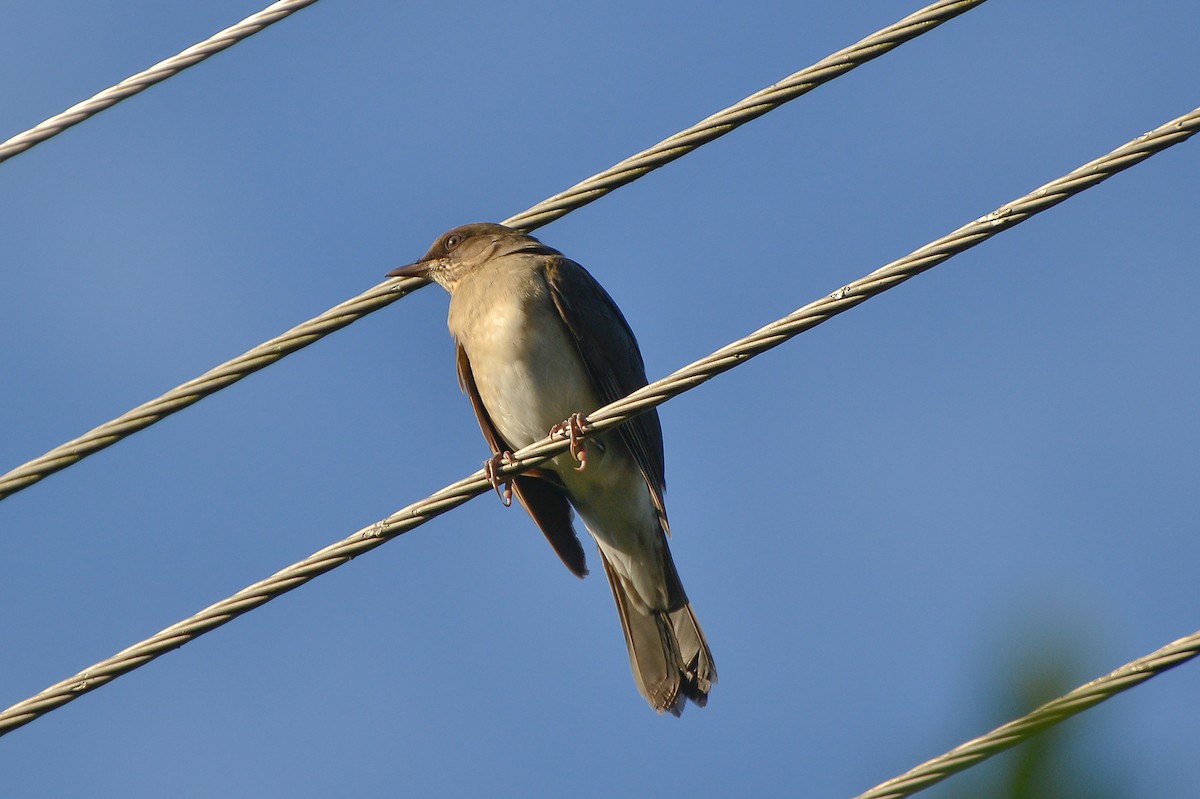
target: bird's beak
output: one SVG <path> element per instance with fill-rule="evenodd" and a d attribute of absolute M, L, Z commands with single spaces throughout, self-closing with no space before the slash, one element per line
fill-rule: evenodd
<path fill-rule="evenodd" d="M 393 277 L 414 277 L 428 279 L 428 274 L 435 265 L 436 261 L 422 261 L 394 269 L 388 272 L 386 276 Z"/>

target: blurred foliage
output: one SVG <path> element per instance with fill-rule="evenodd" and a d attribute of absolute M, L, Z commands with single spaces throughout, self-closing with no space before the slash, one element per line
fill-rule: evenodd
<path fill-rule="evenodd" d="M 1104 730 L 1104 716 L 1097 707 L 1045 730 L 1012 749 L 941 783 L 922 794 L 935 799 L 1120 799 L 1126 796 L 1116 744 L 1105 743 L 1120 737 Z M 971 725 L 977 735 L 1024 714 L 1090 680 L 1081 667 L 1080 648 L 1072 644 L 1071 636 L 1057 635 L 1026 637 L 1024 649 L 1008 655 L 1009 664 L 1000 663 L 993 685 L 984 690 L 995 699 L 978 724 Z"/>

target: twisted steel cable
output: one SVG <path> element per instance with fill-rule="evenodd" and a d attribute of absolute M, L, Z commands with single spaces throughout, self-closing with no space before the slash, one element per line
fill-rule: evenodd
<path fill-rule="evenodd" d="M 528 232 L 544 225 L 670 162 L 801 95 L 893 49 L 903 43 L 981 4 L 985 0 L 951 0 L 932 4 L 871 35 L 764 89 L 637 154 L 505 221 L 505 225 Z"/>
<path fill-rule="evenodd" d="M 584 432 L 588 438 L 690 389 L 977 244 L 1195 134 L 1200 128 L 1200 107 L 966 225 L 719 350 L 588 415 Z M 0 736 L 25 724 L 199 636 L 489 490 L 490 485 L 482 469 L 256 583 L 0 713 Z M 501 477 L 522 472 L 564 451 L 569 445 L 565 439 L 548 437 L 516 452 L 510 464 L 499 470 Z"/>
<path fill-rule="evenodd" d="M 131 76 L 0 144 L 0 163 L 19 154 L 131 96 L 136 94 L 229 47 L 303 8 L 313 4 L 318 0 L 280 0 L 260 11 L 167 59 Z"/>
<path fill-rule="evenodd" d="M 1043 705 L 1027 715 L 1003 725 L 984 735 L 963 744 L 859 795 L 854 799 L 900 799 L 932 785 L 989 757 L 1006 750 L 1034 735 L 1121 692 L 1133 687 L 1200 654 L 1200 630 L 1188 636 L 1177 640 L 1148 655 L 1144 656 Z"/>
<path fill-rule="evenodd" d="M 529 232 L 673 160 L 804 93 L 981 4 L 984 0 L 941 0 L 706 119 L 639 154 L 633 156 L 522 213 L 505 220 L 504 224 Z M 228 386 L 282 358 L 426 285 L 425 281 L 413 278 L 389 279 L 266 342 L 101 425 L 0 476 L 0 501 L 7 497 Z"/>

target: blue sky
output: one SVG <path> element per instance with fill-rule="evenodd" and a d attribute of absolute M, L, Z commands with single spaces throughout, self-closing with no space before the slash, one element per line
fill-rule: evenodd
<path fill-rule="evenodd" d="M 417 795 L 853 795 L 1011 717 L 1006 687 L 1017 669 L 1061 669 L 1079 684 L 1200 627 L 1196 580 L 1200 452 L 1196 179 L 1200 142 L 1179 146 L 663 407 L 674 553 L 721 672 L 708 709 L 658 718 L 636 693 L 605 581 L 570 577 L 525 515 L 486 496 L 1 739 L 0 766 L 12 796 Z M 363 290 L 457 223 L 502 219 L 917 9 L 917 3 L 399 4 L 324 2 L 0 166 L 0 472 L 9 469 Z M 1196 106 L 1194 2 L 1163 2 L 1146 9 L 1019 1 L 987 4 L 537 233 L 590 269 L 618 301 L 639 337 L 651 379 L 663 375 Z M 429 288 L 0 504 L 0 705 L 14 703 L 476 469 L 487 449 L 456 383 L 444 292 Z M 8 137 L 259 9 L 258 2 L 13 2 L 0 15 L 0 137 Z M 1189 796 L 1200 779 L 1200 668 L 1190 663 L 1067 724 L 1067 737 L 1095 753 L 1126 795 Z"/>

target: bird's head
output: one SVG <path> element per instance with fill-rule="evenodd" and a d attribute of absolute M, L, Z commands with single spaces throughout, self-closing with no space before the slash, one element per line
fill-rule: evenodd
<path fill-rule="evenodd" d="M 495 223 L 473 223 L 457 227 L 441 235 L 418 262 L 392 270 L 386 274 L 392 277 L 418 277 L 434 281 L 451 293 L 462 278 L 471 272 L 484 267 L 493 260 L 506 255 L 523 252 L 548 254 L 555 252 L 529 235 Z"/>

